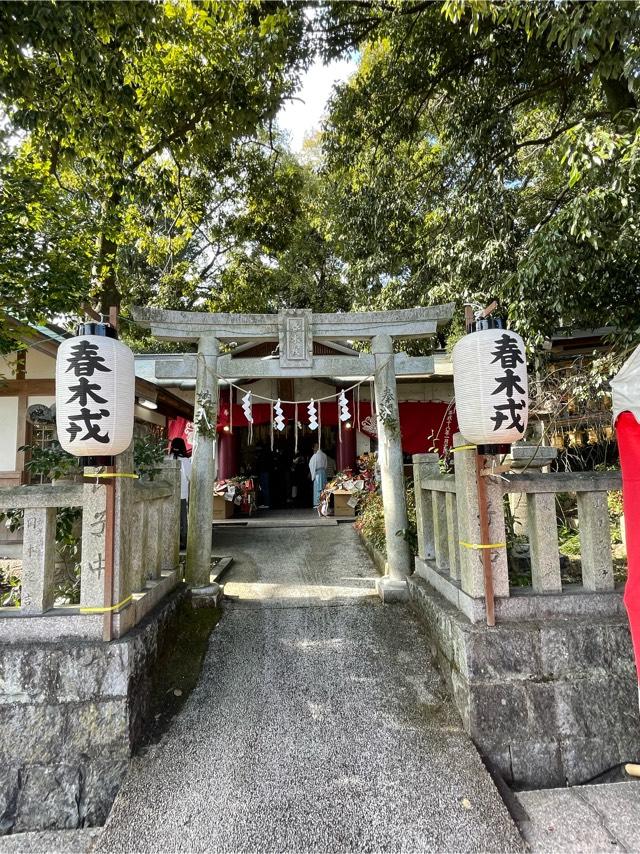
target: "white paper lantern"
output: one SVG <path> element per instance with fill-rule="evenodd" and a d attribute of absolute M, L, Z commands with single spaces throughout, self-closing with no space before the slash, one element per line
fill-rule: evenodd
<path fill-rule="evenodd" d="M 520 335 L 506 329 L 490 328 L 469 333 L 456 344 L 453 351 L 454 390 L 458 423 L 460 431 L 466 440 L 477 445 L 508 444 L 523 438 L 528 423 L 528 386 L 525 347 Z"/>
<path fill-rule="evenodd" d="M 134 357 L 132 351 L 117 339 L 95 335 L 80 335 L 64 341 L 58 349 L 56 363 L 56 418 L 58 439 L 63 449 L 76 456 L 114 456 L 126 450 L 132 440 L 134 419 L 135 379 Z"/>

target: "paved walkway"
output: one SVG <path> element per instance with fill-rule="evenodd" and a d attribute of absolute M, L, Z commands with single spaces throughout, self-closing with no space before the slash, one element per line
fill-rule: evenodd
<path fill-rule="evenodd" d="M 595 851 L 640 852 L 640 780 L 633 781 L 548 790 L 521 792 L 516 797 L 525 811 L 521 819 L 521 829 L 533 853 L 540 854 L 590 854 Z"/>
<path fill-rule="evenodd" d="M 103 852 L 244 851 L 278 852 L 403 851 L 521 851 L 524 845 L 474 747 L 466 735 L 433 667 L 421 627 L 405 606 L 382 606 L 373 593 L 374 571 L 351 526 L 328 528 L 216 529 L 216 551 L 235 556 L 225 590 L 235 598 L 212 635 L 200 682 L 160 743 L 135 760 L 94 849 Z"/>

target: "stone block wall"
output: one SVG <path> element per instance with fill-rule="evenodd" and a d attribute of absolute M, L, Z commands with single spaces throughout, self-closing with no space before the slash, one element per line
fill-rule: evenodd
<path fill-rule="evenodd" d="M 76 639 L 30 642 L 0 642 L 0 835 L 24 831 L 75 828 L 103 824 L 128 766 L 128 761 L 140 737 L 149 713 L 150 691 L 155 663 L 165 644 L 174 636 L 180 604 L 186 594 L 181 587 L 130 633 L 111 643 Z"/>
<path fill-rule="evenodd" d="M 481 753 L 514 788 L 535 788 L 574 785 L 585 782 L 624 761 L 636 761 L 640 753 L 640 724 L 637 681 L 630 637 L 626 617 L 579 614 L 562 618 L 536 621 L 502 622 L 493 628 L 471 622 L 421 578 L 414 576 L 408 580 L 412 604 L 424 620 L 439 666 L 447 679 L 465 727 Z"/>

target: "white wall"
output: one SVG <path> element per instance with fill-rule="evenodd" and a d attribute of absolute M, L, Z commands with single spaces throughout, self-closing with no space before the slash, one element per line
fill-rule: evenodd
<path fill-rule="evenodd" d="M 16 457 L 18 426 L 18 396 L 14 397 L 0 397 L 0 471 L 15 471 L 16 467 Z"/>

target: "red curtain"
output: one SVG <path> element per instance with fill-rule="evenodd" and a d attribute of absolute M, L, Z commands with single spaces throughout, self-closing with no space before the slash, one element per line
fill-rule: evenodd
<path fill-rule="evenodd" d="M 453 435 L 458 429 L 454 406 L 443 402 L 400 402 L 399 409 L 403 451 L 408 454 L 429 452 L 434 446 L 442 456 L 451 448 Z M 338 422 L 338 405 L 334 400 L 316 404 L 322 425 L 336 426 Z M 370 403 L 362 402 L 359 407 L 360 419 L 360 429 L 367 435 L 375 437 L 377 424 L 372 416 Z M 192 446 L 187 437 L 187 428 L 190 422 L 183 418 L 169 419 L 168 433 L 169 439 L 179 436 L 184 437 L 188 450 Z M 268 424 L 273 416 L 272 405 L 267 403 L 253 403 L 252 412 L 255 425 Z M 221 400 L 217 430 L 221 431 L 230 424 L 230 407 L 227 401 Z M 233 404 L 233 425 L 246 427 L 247 423 L 241 404 Z M 298 408 L 298 419 L 304 424 L 308 420 L 307 403 L 299 403 Z M 287 421 L 293 420 L 295 412 L 294 404 L 281 404 Z M 354 425 L 356 418 L 356 404 L 351 407 Z"/>
<path fill-rule="evenodd" d="M 624 596 L 624 601 L 628 616 L 631 631 L 637 670 L 640 674 L 640 425 L 632 413 L 625 410 L 617 419 L 616 427 L 623 485 L 623 497 L 628 573 Z"/>
<path fill-rule="evenodd" d="M 451 448 L 453 435 L 458 429 L 457 420 L 454 406 L 443 402 L 399 402 L 400 426 L 403 452 L 409 454 L 424 453 L 436 448 L 440 455 L 444 455 Z M 362 431 L 371 436 L 376 436 L 376 418 L 372 416 L 369 402 L 360 404 L 360 419 Z"/>
<path fill-rule="evenodd" d="M 186 430 L 193 423 L 182 417 L 177 417 L 168 419 L 168 440 L 179 437 L 184 439 L 187 448 L 190 452 L 192 446 L 188 437 L 192 434 Z"/>

